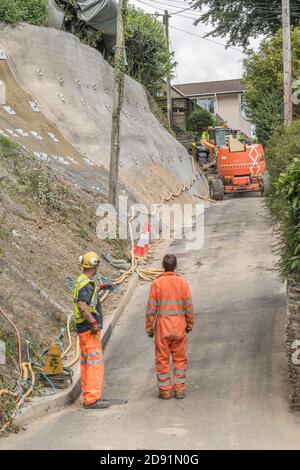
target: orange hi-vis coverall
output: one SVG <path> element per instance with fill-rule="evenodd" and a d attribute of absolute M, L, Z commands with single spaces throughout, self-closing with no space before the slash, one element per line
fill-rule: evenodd
<path fill-rule="evenodd" d="M 87 331 L 79 334 L 80 347 L 81 353 L 81 381 L 83 398 L 84 404 L 88 405 L 93 403 L 102 398 L 104 376 L 104 360 L 101 342 L 101 332 L 92 335 L 90 331 Z"/>
<path fill-rule="evenodd" d="M 171 390 L 178 392 L 184 392 L 185 388 L 187 361 L 187 337 L 186 333 L 192 330 L 194 325 L 194 316 L 190 289 L 187 282 L 174 272 L 165 272 L 152 283 L 146 314 L 146 331 L 148 335 L 155 334 L 156 369 L 159 389 L 161 395 L 168 395 Z M 174 369 L 173 372 L 173 386 L 170 371 L 170 355 L 172 356 Z"/>
<path fill-rule="evenodd" d="M 98 287 L 95 281 L 89 278 L 85 274 L 81 274 L 75 282 L 74 291 L 74 315 L 79 339 L 81 354 L 81 381 L 84 404 L 88 405 L 93 403 L 102 398 L 104 378 L 104 359 L 103 355 L 100 331 L 95 334 L 91 333 L 91 325 L 85 319 L 80 312 L 78 305 L 78 301 L 84 301 L 88 306 L 89 311 L 102 329 L 102 310 L 99 296 Z"/>

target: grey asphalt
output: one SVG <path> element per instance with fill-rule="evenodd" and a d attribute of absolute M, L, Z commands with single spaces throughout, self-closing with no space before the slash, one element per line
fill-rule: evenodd
<path fill-rule="evenodd" d="M 118 323 L 106 352 L 106 397 L 129 399 L 127 404 L 97 411 L 82 410 L 80 400 L 67 409 L 32 423 L 27 429 L 0 441 L 0 449 L 300 449 L 300 415 L 289 410 L 288 403 L 287 372 L 284 341 L 285 306 L 285 288 L 278 279 L 275 269 L 275 240 L 271 221 L 261 198 L 239 196 L 209 207 L 205 213 L 205 242 L 202 251 L 185 251 L 185 241 L 175 241 L 169 250 L 178 256 L 179 270 L 190 283 L 193 294 L 196 316 L 195 330 L 189 335 L 189 363 L 186 400 L 161 401 L 157 397 L 153 342 L 144 334 L 144 312 L 150 284 L 141 283 Z"/>

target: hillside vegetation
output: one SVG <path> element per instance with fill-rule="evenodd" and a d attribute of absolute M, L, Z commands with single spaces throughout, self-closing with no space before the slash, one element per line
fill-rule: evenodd
<path fill-rule="evenodd" d="M 72 295 L 66 287 L 66 276 L 74 278 L 79 274 L 78 256 L 84 252 L 93 249 L 100 254 L 109 251 L 115 256 L 124 257 L 127 247 L 119 241 L 106 240 L 100 242 L 96 236 L 96 207 L 101 202 L 99 194 L 88 193 L 80 188 L 76 188 L 53 172 L 51 167 L 40 162 L 7 139 L 0 136 L 0 306 L 12 319 L 21 333 L 23 361 L 26 357 L 26 340 L 30 341 L 30 350 L 34 357 L 40 357 L 42 353 L 60 333 L 66 322 L 66 317 L 72 310 Z M 0 337 L 6 343 L 6 364 L 0 367 L 0 388 L 13 388 L 18 377 L 18 366 L 17 347 L 15 333 L 7 320 L 1 316 Z M 11 410 L 11 401 L 4 396 L 0 399 L 1 419 L 3 423 Z M 102 260 L 100 266 L 100 272 L 107 276 L 116 276 L 117 272 Z M 104 308 L 109 309 L 109 301 Z"/>

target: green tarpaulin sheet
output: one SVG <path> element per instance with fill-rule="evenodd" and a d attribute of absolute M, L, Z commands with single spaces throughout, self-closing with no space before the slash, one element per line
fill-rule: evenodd
<path fill-rule="evenodd" d="M 115 45 L 116 41 L 117 19 L 117 3 L 113 0 L 77 0 L 78 9 L 77 14 L 79 19 L 85 22 L 97 30 L 103 32 L 103 36 L 107 50 L 109 51 Z"/>

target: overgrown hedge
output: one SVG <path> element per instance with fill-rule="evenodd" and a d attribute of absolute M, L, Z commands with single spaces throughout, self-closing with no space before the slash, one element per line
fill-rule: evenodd
<path fill-rule="evenodd" d="M 8 24 L 15 25 L 22 21 L 35 25 L 43 25 L 47 19 L 48 13 L 48 0 L 0 0 L 0 22 Z"/>
<path fill-rule="evenodd" d="M 212 115 L 206 110 L 199 107 L 194 110 L 189 116 L 187 120 L 188 130 L 192 132 L 199 133 L 201 134 L 204 130 L 213 124 Z"/>
<path fill-rule="evenodd" d="M 296 278 L 300 278 L 300 120 L 296 120 L 289 128 L 281 128 L 277 130 L 268 144 L 267 149 L 267 161 L 268 167 L 271 177 L 271 185 L 267 201 L 272 212 L 276 217 L 278 221 L 280 261 L 279 266 L 281 277 L 285 279 L 290 276 Z"/>

